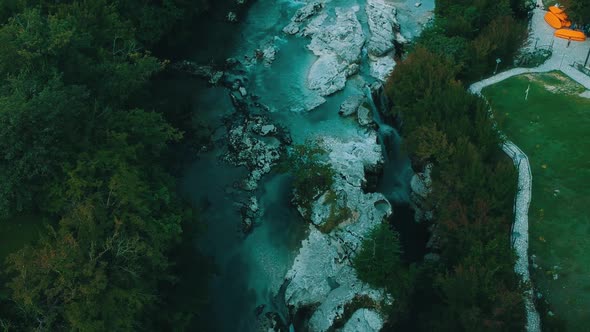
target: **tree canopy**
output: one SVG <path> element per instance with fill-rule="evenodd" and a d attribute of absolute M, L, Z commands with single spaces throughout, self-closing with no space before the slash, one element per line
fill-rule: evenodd
<path fill-rule="evenodd" d="M 564 0 L 563 4 L 567 11 L 567 13 L 572 22 L 576 23 L 580 25 L 586 25 L 590 24 L 590 0 Z"/>
<path fill-rule="evenodd" d="M 401 119 L 401 132 L 414 169 L 421 172 L 427 164 L 432 164 L 432 190 L 422 207 L 434 212 L 430 227 L 435 245 L 432 249 L 439 259 L 421 263 L 409 287 L 407 315 L 387 326 L 393 330 L 408 329 L 422 331 L 519 331 L 523 329 L 525 317 L 522 296 L 523 287 L 513 269 L 515 258 L 510 242 L 510 232 L 517 177 L 511 161 L 501 150 L 502 140 L 488 114 L 488 108 L 484 100 L 466 91 L 465 86 L 490 74 L 495 68 L 497 58 L 509 64 L 526 36 L 526 22 L 522 21 L 524 8 L 516 1 L 441 1 L 437 2 L 435 20 L 418 39 L 409 55 L 398 64 L 387 83 L 385 91 L 390 100 L 389 120 Z M 375 277 L 360 270 L 359 275 L 369 281 Z M 393 284 L 398 277 L 394 276 L 381 284 Z M 365 252 L 368 244 L 364 244 L 361 254 Z M 390 239 L 390 246 L 395 245 L 395 239 Z"/>
<path fill-rule="evenodd" d="M 162 289 L 176 280 L 171 273 L 176 258 L 169 255 L 181 243 L 184 224 L 195 222 L 195 215 L 176 193 L 176 179 L 169 173 L 164 159 L 170 145 L 181 140 L 184 134 L 169 123 L 164 109 L 142 107 L 138 97 L 145 94 L 156 74 L 164 68 L 166 62 L 155 57 L 150 49 L 178 25 L 192 18 L 209 4 L 205 1 L 195 4 L 184 0 L 156 1 L 133 1 L 99 0 L 61 2 L 14 0 L 0 3 L 0 147 L 0 222 L 10 223 L 16 215 L 28 212 L 50 221 L 38 242 L 9 255 L 3 265 L 2 281 L 7 283 L 7 293 L 0 296 L 0 327 L 17 330 L 76 330 L 91 331 L 144 329 L 173 323 L 179 316 L 161 309 L 169 299 Z"/>

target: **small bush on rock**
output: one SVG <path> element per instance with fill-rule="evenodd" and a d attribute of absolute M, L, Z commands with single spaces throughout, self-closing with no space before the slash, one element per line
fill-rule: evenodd
<path fill-rule="evenodd" d="M 331 166 L 322 160 L 323 156 L 325 155 L 326 151 L 313 142 L 307 142 L 303 145 L 295 145 L 290 152 L 288 160 L 288 166 L 294 177 L 293 185 L 297 204 L 303 208 L 309 210 L 312 201 L 322 193 L 330 189 L 333 183 L 334 172 Z"/>

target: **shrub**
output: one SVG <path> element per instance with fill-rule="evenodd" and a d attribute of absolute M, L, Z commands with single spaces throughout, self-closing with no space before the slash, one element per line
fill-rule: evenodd
<path fill-rule="evenodd" d="M 293 185 L 297 202 L 302 207 L 309 210 L 312 201 L 322 193 L 330 189 L 333 183 L 334 172 L 330 165 L 322 161 L 322 158 L 326 152 L 316 144 L 308 142 L 303 145 L 295 145 L 290 152 L 287 162 L 290 169 L 294 177 Z"/>

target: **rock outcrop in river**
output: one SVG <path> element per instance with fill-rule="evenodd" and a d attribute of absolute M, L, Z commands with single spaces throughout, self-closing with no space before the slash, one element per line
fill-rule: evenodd
<path fill-rule="evenodd" d="M 336 23 L 324 26 L 316 33 L 312 35 L 312 39 L 308 47 L 313 53 L 319 57 L 313 65 L 310 70 L 308 78 L 309 87 L 323 96 L 329 95 L 344 88 L 347 78 L 358 72 L 361 55 L 361 50 L 365 42 L 365 37 L 362 30 L 362 27 L 356 15 L 356 9 L 350 9 L 347 10 L 336 8 Z"/>
<path fill-rule="evenodd" d="M 343 331 L 378 331 L 387 319 L 376 307 L 365 303 L 378 303 L 396 301 L 383 290 L 373 288 L 359 280 L 351 263 L 365 236 L 378 224 L 385 221 L 393 213 L 391 205 L 382 193 L 367 193 L 365 188 L 372 187 L 367 181 L 368 175 L 378 174 L 384 162 L 382 148 L 372 127 L 373 119 L 365 95 L 352 95 L 342 103 L 339 112 L 343 117 L 357 115 L 359 125 L 368 127 L 367 131 L 343 139 L 326 136 L 320 137 L 320 144 L 328 153 L 328 162 L 335 171 L 333 187 L 316 198 L 309 209 L 298 207 L 299 211 L 309 222 L 309 237 L 304 240 L 293 265 L 285 277 L 285 302 L 289 307 L 292 315 L 303 312 L 309 313 L 306 324 L 310 331 L 326 331 L 336 329 Z M 368 0 L 365 8 L 370 35 L 366 36 L 357 17 L 360 9 L 356 6 L 349 8 L 329 8 L 328 3 L 313 2 L 300 9 L 284 29 L 285 33 L 312 37 L 308 48 L 318 57 L 308 71 L 308 87 L 324 97 L 345 88 L 348 77 L 359 73 L 363 61 L 369 61 L 369 74 L 383 83 L 393 70 L 395 47 L 406 42 L 400 31 L 400 27 L 396 17 L 396 8 L 387 0 Z M 349 310 L 357 298 L 363 298 L 365 305 Z"/>
<path fill-rule="evenodd" d="M 328 193 L 319 197 L 312 206 L 311 216 L 312 222 L 309 227 L 309 236 L 303 243 L 295 262 L 286 277 L 288 283 L 285 293 L 285 301 L 293 312 L 304 308 L 312 311 L 308 324 L 311 331 L 327 331 L 338 320 L 349 321 L 349 317 L 344 317 L 344 307 L 356 297 L 364 296 L 376 303 L 391 301 L 383 290 L 374 289 L 359 280 L 350 262 L 367 233 L 392 214 L 392 206 L 381 193 L 365 193 L 363 189 L 366 184 L 365 171 L 376 172 L 383 164 L 383 154 L 374 131 L 365 135 L 343 140 L 327 137 L 321 138 L 321 146 L 328 151 L 329 161 L 336 173 L 334 184 Z M 368 321 L 360 325 L 373 327 L 376 332 L 383 323 L 383 318 L 373 311 L 354 314 L 355 318 L 366 317 Z M 334 210 L 346 212 L 336 225 L 325 226 L 333 216 Z M 325 198 L 326 194 L 334 197 L 330 200 Z M 326 209 L 332 203 L 334 207 Z M 351 323 L 350 328 L 357 325 Z"/>
<path fill-rule="evenodd" d="M 335 19 L 329 19 L 325 3 L 319 2 L 312 2 L 298 10 L 289 24 L 282 30 L 286 33 L 312 37 L 308 47 L 318 58 L 309 70 L 308 77 L 308 84 L 309 88 L 316 91 L 322 96 L 330 95 L 344 88 L 348 77 L 355 75 L 359 72 L 363 47 L 367 47 L 370 61 L 370 74 L 381 81 L 385 81 L 394 68 L 393 52 L 395 46 L 394 41 L 401 43 L 405 42 L 399 31 L 399 24 L 395 18 L 396 8 L 382 0 L 369 0 L 366 5 L 369 27 L 371 34 L 368 40 L 357 17 L 358 6 L 346 9 L 340 8 L 334 8 Z"/>

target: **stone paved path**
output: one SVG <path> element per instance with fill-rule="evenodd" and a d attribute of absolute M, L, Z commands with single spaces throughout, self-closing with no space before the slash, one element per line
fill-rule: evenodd
<path fill-rule="evenodd" d="M 540 4 L 540 8 L 535 9 L 531 21 L 529 44 L 524 48 L 530 50 L 536 48 L 545 48 L 552 47 L 552 55 L 543 65 L 533 68 L 514 68 L 473 84 L 468 88 L 472 93 L 480 95 L 483 88 L 514 76 L 526 73 L 538 73 L 559 70 L 589 90 L 583 95 L 590 95 L 590 77 L 571 66 L 574 62 L 583 63 L 590 49 L 590 40 L 583 42 L 572 42 L 568 44 L 568 40 L 553 37 L 554 30 L 544 21 L 545 12 L 541 0 L 536 0 Z M 528 159 L 525 153 L 512 142 L 507 139 L 502 148 L 506 154 L 511 157 L 518 170 L 518 190 L 514 204 L 515 219 L 512 232 L 512 243 L 517 255 L 515 269 L 525 283 L 530 281 L 528 257 L 528 211 L 531 199 L 532 176 Z M 532 290 L 525 293 L 525 304 L 527 312 L 527 320 L 526 331 L 531 332 L 541 332 L 539 315 L 534 306 Z"/>

